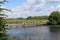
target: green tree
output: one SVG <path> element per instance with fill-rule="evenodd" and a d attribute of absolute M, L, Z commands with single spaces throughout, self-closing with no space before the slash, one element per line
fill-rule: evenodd
<path fill-rule="evenodd" d="M 60 24 L 60 12 L 58 11 L 53 11 L 49 17 L 49 21 L 48 24 L 50 24 L 55 25 Z"/>
<path fill-rule="evenodd" d="M 37 20 L 42 19 L 46 19 L 47 21 L 48 17 L 49 16 L 33 16 L 35 17 L 30 16 L 25 19 L 33 19 Z"/>
<path fill-rule="evenodd" d="M 6 30 L 5 23 L 6 23 L 5 20 L 6 22 L 5 18 L 6 20 L 5 14 L 1 14 L 1 12 L 3 12 L 5 10 L 10 11 L 10 10 L 3 8 L 1 8 L 1 5 L 5 3 L 3 2 L 6 2 L 6 0 L 2 0 L 4 1 L 0 1 L 0 40 L 7 40 Z"/>

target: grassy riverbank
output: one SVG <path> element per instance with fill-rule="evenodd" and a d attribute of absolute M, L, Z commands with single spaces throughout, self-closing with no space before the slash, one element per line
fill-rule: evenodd
<path fill-rule="evenodd" d="M 6 22 L 6 24 L 19 24 L 24 22 L 31 23 L 36 23 L 40 22 L 38 23 L 43 22 L 48 22 L 48 20 L 46 19 L 40 19 L 42 20 L 38 19 L 40 20 L 35 19 L 37 20 L 33 19 L 28 20 L 30 19 L 26 20 L 28 19 L 7 19 Z"/>

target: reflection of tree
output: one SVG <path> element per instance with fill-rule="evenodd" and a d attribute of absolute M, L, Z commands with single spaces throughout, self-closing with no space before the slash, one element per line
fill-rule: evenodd
<path fill-rule="evenodd" d="M 51 26 L 50 27 L 50 31 L 53 32 L 58 32 L 60 29 L 60 25 L 53 25 Z"/>

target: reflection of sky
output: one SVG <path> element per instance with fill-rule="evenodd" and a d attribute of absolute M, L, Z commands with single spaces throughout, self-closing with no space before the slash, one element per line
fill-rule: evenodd
<path fill-rule="evenodd" d="M 40 40 L 44 39 L 48 40 L 49 35 L 49 31 L 47 27 L 39 27 L 35 28 L 37 27 L 33 27 L 31 28 L 21 28 L 9 30 L 7 33 L 12 36 L 22 37 L 20 38 L 25 37 L 30 37 L 28 38 L 32 37 L 31 38 L 36 40 L 38 38 L 42 39 Z"/>

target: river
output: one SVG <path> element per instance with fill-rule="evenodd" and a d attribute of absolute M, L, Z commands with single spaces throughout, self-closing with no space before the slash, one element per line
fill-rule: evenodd
<path fill-rule="evenodd" d="M 12 29 L 8 30 L 7 33 L 10 37 L 10 40 L 15 40 L 13 39 L 18 40 L 60 40 L 60 32 L 59 31 L 57 32 L 51 32 L 50 30 L 50 26 L 38 26 L 36 27 L 27 27 L 23 28 L 23 27 Z"/>

